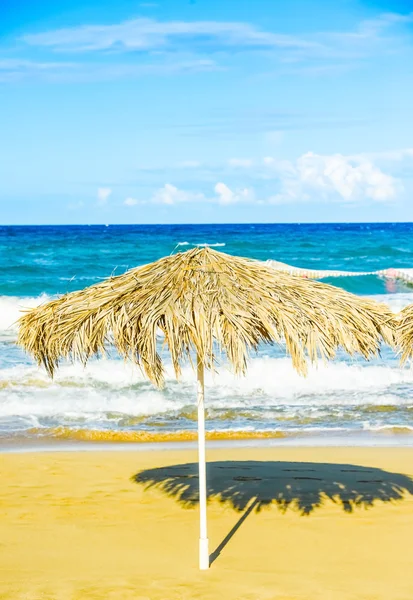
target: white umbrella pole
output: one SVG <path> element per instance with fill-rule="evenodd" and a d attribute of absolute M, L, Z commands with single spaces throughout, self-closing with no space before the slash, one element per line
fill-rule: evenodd
<path fill-rule="evenodd" d="M 198 415 L 198 449 L 199 471 L 199 495 L 200 517 L 199 561 L 199 569 L 204 570 L 209 569 L 209 545 L 207 533 L 207 505 L 206 482 L 206 468 L 205 445 L 205 422 L 204 399 L 204 365 L 197 356 L 197 393 Z"/>

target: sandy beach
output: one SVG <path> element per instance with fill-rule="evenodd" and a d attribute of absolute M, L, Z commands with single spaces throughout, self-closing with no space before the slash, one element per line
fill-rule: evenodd
<path fill-rule="evenodd" d="M 11 453 L 2 455 L 0 574 L 0 598 L 7 600 L 160 599 L 315 600 L 410 600 L 413 596 L 412 551 L 413 509 L 413 448 L 250 448 L 217 448 L 208 451 L 209 517 L 210 550 L 213 561 L 209 572 L 198 571 L 198 529 L 196 456 L 195 450 Z"/>

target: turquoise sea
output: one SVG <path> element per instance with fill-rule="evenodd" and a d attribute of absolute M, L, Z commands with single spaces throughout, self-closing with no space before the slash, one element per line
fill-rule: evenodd
<path fill-rule="evenodd" d="M 165 391 L 155 390 L 132 365 L 125 364 L 114 354 L 103 360 L 93 360 L 85 370 L 81 365 L 64 364 L 53 382 L 15 344 L 15 323 L 21 311 L 63 293 L 90 285 L 112 274 L 119 274 L 132 267 L 150 262 L 170 253 L 189 249 L 195 245 L 208 244 L 222 251 L 263 260 L 274 259 L 299 267 L 361 271 L 413 266 L 413 224 L 328 224 L 300 225 L 245 224 L 241 225 L 181 225 L 0 227 L 0 438 L 28 440 L 62 437 L 66 439 L 166 439 L 173 433 L 186 440 L 196 428 L 195 395 L 195 376 L 188 365 L 179 384 L 169 375 Z M 263 347 L 251 359 L 247 378 L 235 378 L 224 364 L 217 375 L 207 377 L 207 429 L 221 436 L 254 435 L 286 436 L 295 438 L 356 435 L 360 437 L 413 435 L 413 370 L 399 368 L 396 356 L 386 347 L 380 359 L 369 362 L 340 355 L 332 364 L 311 369 L 307 379 L 295 374 L 283 347 Z M 388 304 L 395 312 L 413 301 L 413 288 L 398 282 L 368 276 L 325 280 L 360 295 L 371 296 Z"/>

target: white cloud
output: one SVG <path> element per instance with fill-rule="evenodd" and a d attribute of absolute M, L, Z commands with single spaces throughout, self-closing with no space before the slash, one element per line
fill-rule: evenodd
<path fill-rule="evenodd" d="M 136 199 L 131 197 L 129 197 L 125 199 L 124 204 L 125 205 L 130 207 L 133 206 L 137 205 L 140 202 Z"/>
<path fill-rule="evenodd" d="M 42 62 L 9 60 L 0 62 L 0 82 L 5 83 L 30 79 L 55 82 L 83 82 L 102 81 L 126 78 L 135 78 L 155 75 L 160 76 L 172 76 L 176 74 L 187 74 L 222 70 L 212 59 L 204 58 L 180 59 L 174 56 L 168 59 L 164 56 L 153 61 L 142 64 L 130 64 L 119 62 L 113 63 L 105 61 L 99 62 Z"/>
<path fill-rule="evenodd" d="M 233 203 L 235 195 L 233 191 L 225 184 L 221 182 L 220 182 L 215 185 L 214 190 L 218 196 L 219 198 L 219 202 L 222 204 L 229 204 Z"/>
<path fill-rule="evenodd" d="M 228 162 L 229 166 L 234 167 L 248 168 L 252 167 L 253 163 L 254 162 L 250 159 L 246 159 L 232 158 L 228 160 Z"/>
<path fill-rule="evenodd" d="M 138 200 L 132 197 L 127 197 L 122 204 L 130 207 L 140 204 L 151 204 L 169 206 L 188 204 L 212 204 L 224 206 L 243 204 L 255 205 L 288 203 L 297 204 L 304 202 L 318 204 L 327 202 L 354 205 L 366 203 L 384 203 L 396 200 L 403 192 L 402 177 L 396 177 L 395 173 L 404 160 L 413 160 L 413 149 L 408 148 L 369 155 L 363 154 L 346 156 L 341 154 L 323 155 L 312 152 L 308 152 L 293 160 L 282 159 L 270 156 L 259 159 L 229 159 L 209 171 L 209 182 L 213 176 L 217 178 L 212 190 L 183 189 L 171 183 L 166 183 L 158 189 L 146 200 Z M 105 203 L 111 192 L 110 188 L 100 188 L 101 203 Z M 191 169 L 197 169 L 199 163 L 194 160 L 184 163 L 176 163 L 180 169 L 184 165 Z M 241 170 L 229 178 L 228 164 L 240 166 Z M 219 179 L 224 173 L 229 179 Z M 242 177 L 246 177 L 246 182 L 242 182 Z M 251 171 L 250 165 L 255 166 Z"/>
<path fill-rule="evenodd" d="M 248 202 L 252 203 L 255 199 L 254 191 L 250 188 L 246 188 L 239 190 L 234 191 L 228 187 L 225 183 L 219 182 L 215 185 L 214 190 L 218 197 L 218 203 L 224 205 L 235 204 L 243 202 Z"/>
<path fill-rule="evenodd" d="M 30 60 L 18 59 L 2 59 L 0 62 L 0 82 L 6 83 L 20 80 L 26 78 L 38 77 L 45 79 L 50 79 L 59 73 L 61 77 L 70 76 L 71 72 L 75 70 L 77 66 L 76 63 L 71 62 L 43 61 L 44 62 Z"/>
<path fill-rule="evenodd" d="M 102 52 L 101 61 L 94 59 L 87 63 L 71 64 L 62 60 L 62 71 L 56 61 L 44 62 L 17 61 L 6 70 L 0 66 L 0 82 L 7 82 L 35 76 L 41 80 L 54 81 L 81 81 L 104 80 L 151 75 L 165 76 L 174 74 L 213 71 L 224 68 L 229 48 L 259 52 L 260 63 L 265 64 L 274 72 L 275 58 L 278 62 L 277 74 L 287 74 L 327 76 L 351 68 L 363 68 L 364 63 L 362 59 L 403 54 L 405 61 L 409 61 L 412 48 L 411 38 L 407 33 L 407 27 L 413 20 L 413 14 L 383 13 L 373 19 L 356 22 L 353 27 L 345 31 L 330 31 L 308 32 L 298 37 L 292 34 L 263 30 L 250 23 L 233 21 L 161 21 L 154 18 L 138 18 L 110 24 L 83 25 L 23 35 L 18 41 L 53 52 L 55 61 L 58 53 L 83 53 Z M 124 52 L 146 53 L 146 61 L 120 64 L 108 59 L 108 49 L 113 57 Z M 269 131 L 266 136 L 271 143 L 279 144 L 281 133 Z M 219 57 L 219 64 L 210 58 Z"/>
<path fill-rule="evenodd" d="M 233 46 L 247 48 L 275 48 L 313 55 L 335 58 L 344 54 L 353 56 L 362 49 L 366 51 L 373 42 L 389 42 L 388 30 L 402 27 L 413 21 L 413 14 L 382 13 L 375 18 L 358 22 L 353 29 L 346 31 L 323 31 L 302 37 L 288 34 L 262 30 L 250 23 L 231 21 L 162 21 L 151 18 L 139 18 L 106 25 L 84 25 L 25 35 L 21 38 L 27 44 L 45 47 L 60 51 L 83 52 L 111 49 L 137 51 L 150 50 L 156 48 L 164 49 L 176 43 L 182 48 L 182 44 L 192 45 L 195 39 L 198 45 L 202 43 L 210 49 L 212 44 L 223 47 Z M 298 53 L 294 59 L 300 58 Z M 397 40 L 397 34 L 393 40 Z"/>
<path fill-rule="evenodd" d="M 162 21 L 146 18 L 140 18 L 109 25 L 86 25 L 26 35 L 22 38 L 25 43 L 32 45 L 46 47 L 61 51 L 85 52 L 90 51 L 105 50 L 113 48 L 133 51 L 167 47 L 174 41 L 181 42 L 186 39 L 190 44 L 196 36 L 198 42 L 204 42 L 208 46 L 213 41 L 216 45 L 229 46 L 266 48 L 276 47 L 283 48 L 304 48 L 316 46 L 316 43 L 303 40 L 294 36 L 263 31 L 248 23 L 217 21 Z"/>
<path fill-rule="evenodd" d="M 338 32 L 331 35 L 338 39 L 346 40 L 354 42 L 367 41 L 372 41 L 380 39 L 382 33 L 395 26 L 406 24 L 413 22 L 413 12 L 408 14 L 390 13 L 385 13 L 379 14 L 376 18 L 364 20 L 360 22 L 353 32 Z"/>
<path fill-rule="evenodd" d="M 308 152 L 300 157 L 294 162 L 284 161 L 270 165 L 276 167 L 281 184 L 281 191 L 270 199 L 271 203 L 301 202 L 305 201 L 318 202 L 328 201 L 346 203 L 356 203 L 366 201 L 371 201 L 380 203 L 394 200 L 402 190 L 401 182 L 391 175 L 385 173 L 369 159 L 363 156 L 323 155 Z"/>
<path fill-rule="evenodd" d="M 97 202 L 98 206 L 102 207 L 106 205 L 107 205 L 109 198 L 112 193 L 112 189 L 107 187 L 100 187 L 102 188 L 98 188 L 97 195 Z"/>
<path fill-rule="evenodd" d="M 156 191 L 152 198 L 152 202 L 158 204 L 172 205 L 181 203 L 199 201 L 205 200 L 205 196 L 201 193 L 197 193 L 178 189 L 177 187 L 167 182 L 163 187 Z"/>
<path fill-rule="evenodd" d="M 253 188 L 245 188 L 233 190 L 229 186 L 222 182 L 218 182 L 214 187 L 215 195 L 207 195 L 201 192 L 196 192 L 192 190 L 182 190 L 173 185 L 168 183 L 154 193 L 151 199 L 151 203 L 167 205 L 171 206 L 184 203 L 203 203 L 227 205 L 245 202 L 251 203 L 255 202 L 255 196 Z"/>
<path fill-rule="evenodd" d="M 402 60 L 411 60 L 412 44 L 410 33 L 408 29 L 409 24 L 413 22 L 413 12 L 408 14 L 386 13 L 378 14 L 376 18 L 358 21 L 353 27 L 346 30 L 324 31 L 304 36 L 305 39 L 317 41 L 317 45 L 312 47 L 292 49 L 281 54 L 280 61 L 285 66 L 278 72 L 285 75 L 324 76 L 338 75 L 353 69 L 361 69 L 365 67 L 365 60 L 372 59 L 377 63 L 381 57 L 389 57 L 398 62 Z"/>

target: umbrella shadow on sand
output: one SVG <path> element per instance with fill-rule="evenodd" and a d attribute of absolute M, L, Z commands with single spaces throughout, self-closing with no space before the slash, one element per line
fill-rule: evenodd
<path fill-rule="evenodd" d="M 275 504 L 281 512 L 286 512 L 289 508 L 297 511 L 304 516 L 308 516 L 329 500 L 340 506 L 347 513 L 351 513 L 358 507 L 372 508 L 378 502 L 386 503 L 399 501 L 409 494 L 413 495 L 413 479 L 406 475 L 389 472 L 377 468 L 346 464 L 261 461 L 224 461 L 207 463 L 207 500 L 214 500 L 232 507 L 235 511 L 243 513 L 239 520 L 210 556 L 210 565 L 215 560 L 252 511 L 258 512 L 264 507 Z M 132 479 L 146 488 L 156 488 L 176 499 L 184 508 L 191 508 L 199 504 L 198 463 L 183 464 L 145 470 L 136 474 Z"/>

